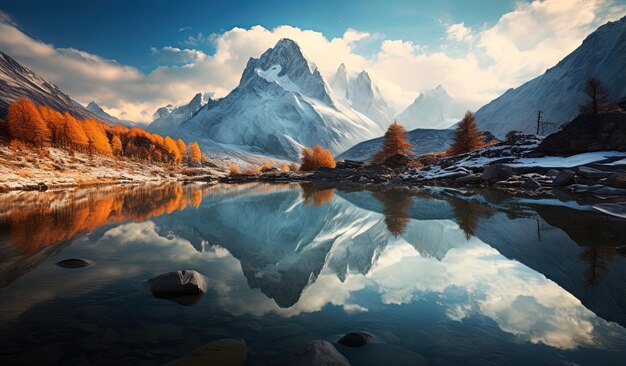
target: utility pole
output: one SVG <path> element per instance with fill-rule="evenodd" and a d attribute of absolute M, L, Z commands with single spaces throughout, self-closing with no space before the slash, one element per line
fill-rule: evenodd
<path fill-rule="evenodd" d="M 538 110 L 537 115 L 537 122 L 536 131 L 536 135 L 539 135 L 541 131 L 542 123 L 542 111 L 540 110 Z"/>

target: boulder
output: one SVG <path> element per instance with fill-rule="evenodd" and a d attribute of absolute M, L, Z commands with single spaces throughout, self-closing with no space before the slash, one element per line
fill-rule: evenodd
<path fill-rule="evenodd" d="M 483 172 L 481 177 L 482 181 L 490 183 L 494 183 L 499 181 L 503 181 L 507 179 L 514 174 L 512 168 L 504 164 L 495 164 L 486 167 Z"/>
<path fill-rule="evenodd" d="M 185 305 L 191 305 L 198 301 L 206 291 L 206 277 L 196 271 L 190 270 L 179 270 L 179 271 L 167 273 L 148 280 L 148 285 L 153 296 L 157 298 L 167 299 Z"/>
<path fill-rule="evenodd" d="M 606 184 L 609 186 L 616 188 L 626 188 L 626 173 L 617 172 L 613 172 L 607 177 Z"/>
<path fill-rule="evenodd" d="M 531 178 L 531 179 L 526 180 L 521 186 L 521 188 L 528 190 L 536 190 L 540 188 L 541 188 L 541 184 L 534 179 Z"/>
<path fill-rule="evenodd" d="M 169 366 L 197 366 L 212 365 L 235 366 L 243 366 L 247 357 L 247 348 L 244 340 L 224 339 L 215 341 L 211 342 L 201 347 L 196 349 L 187 355 L 181 358 L 167 364 Z"/>
<path fill-rule="evenodd" d="M 556 175 L 552 181 L 552 184 L 556 186 L 565 186 L 570 184 L 574 182 L 575 172 L 566 169 L 561 171 Z"/>
<path fill-rule="evenodd" d="M 559 174 L 559 171 L 555 169 L 550 169 L 546 172 L 546 176 L 554 178 L 555 177 Z"/>
<path fill-rule="evenodd" d="M 570 155 L 595 151 L 609 151 L 613 150 L 622 151 L 626 151 L 626 114 L 619 112 L 610 113 L 595 115 L 581 115 L 577 117 L 569 123 L 560 131 L 547 136 L 538 147 L 536 151 L 549 155 Z"/>
<path fill-rule="evenodd" d="M 71 259 L 67 259 L 57 262 L 56 265 L 63 268 L 70 269 L 75 269 L 85 267 L 91 264 L 92 264 L 91 261 L 75 258 L 69 258 Z"/>
<path fill-rule="evenodd" d="M 372 334 L 365 332 L 350 332 L 339 339 L 337 343 L 350 347 L 360 347 L 366 344 L 371 342 L 374 338 Z"/>
<path fill-rule="evenodd" d="M 585 166 L 582 166 L 578 168 L 578 173 L 583 176 L 590 179 L 600 179 L 608 177 L 611 173 L 612 172 L 608 172 L 593 168 Z"/>
<path fill-rule="evenodd" d="M 349 366 L 350 362 L 329 342 L 324 340 L 314 340 L 306 345 L 297 349 L 295 353 L 287 363 L 288 365 L 299 366 Z"/>

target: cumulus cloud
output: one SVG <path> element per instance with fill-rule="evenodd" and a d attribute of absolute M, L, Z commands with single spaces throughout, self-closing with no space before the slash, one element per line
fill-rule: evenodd
<path fill-rule="evenodd" d="M 280 26 L 270 30 L 257 25 L 248 29 L 236 28 L 217 34 L 206 36 L 201 33 L 180 40 L 184 48 L 169 46 L 149 50 L 162 65 L 148 73 L 126 65 L 75 49 L 58 48 L 32 38 L 19 29 L 5 13 L 0 14 L 0 48 L 57 85 L 82 104 L 95 100 L 112 114 L 139 121 L 149 121 L 155 109 L 168 103 L 177 104 L 187 102 L 198 91 L 211 90 L 217 98 L 223 96 L 236 86 L 249 57 L 257 57 L 283 37 L 292 38 L 300 44 L 305 55 L 328 77 L 342 61 L 352 71 L 368 70 L 373 78 L 381 84 L 380 88 L 397 108 L 405 107 L 422 90 L 444 85 L 451 95 L 473 110 L 511 87 L 515 87 L 545 71 L 578 46 L 586 35 L 605 22 L 626 15 L 626 7 L 611 0 L 536 0 L 529 3 L 519 1 L 511 12 L 503 15 L 491 26 L 474 31 L 458 18 L 454 24 L 443 25 L 447 35 L 437 50 L 430 50 L 416 43 L 400 39 L 386 39 L 377 43 L 378 51 L 365 55 L 360 52 L 359 44 L 376 39 L 380 41 L 380 35 L 349 28 L 341 37 L 330 38 L 319 32 L 290 26 Z M 463 42 L 469 46 L 460 52 L 447 44 Z M 201 49 L 209 45 L 216 51 L 208 55 Z"/>
<path fill-rule="evenodd" d="M 447 33 L 448 39 L 459 41 L 472 41 L 473 39 L 472 32 L 470 28 L 465 26 L 464 22 L 453 24 L 447 28 Z"/>

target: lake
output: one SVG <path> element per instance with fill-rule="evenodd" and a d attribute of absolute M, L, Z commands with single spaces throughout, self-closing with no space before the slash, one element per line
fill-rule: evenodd
<path fill-rule="evenodd" d="M 283 364 L 298 347 L 315 339 L 329 340 L 353 365 L 402 364 L 457 365 L 623 365 L 626 358 L 626 221 L 594 212 L 591 207 L 564 194 L 555 197 L 518 197 L 494 190 L 477 191 L 428 187 L 420 189 L 389 188 L 379 190 L 320 188 L 307 184 L 183 185 L 172 183 L 59 191 L 11 193 L 0 196 L 0 362 L 4 365 L 148 365 L 168 363 L 211 341 L 226 338 L 246 340 L 249 365 Z M 207 278 L 207 292 L 196 302 L 188 305 L 153 297 L 146 283 L 147 279 L 175 270 L 196 270 Z M 373 333 L 374 341 L 356 349 L 335 342 L 352 330 Z M 71 258 L 82 258 L 90 264 L 80 268 L 63 268 L 55 263 Z"/>

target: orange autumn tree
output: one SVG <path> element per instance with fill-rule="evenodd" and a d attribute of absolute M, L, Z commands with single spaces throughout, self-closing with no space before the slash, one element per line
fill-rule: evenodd
<path fill-rule="evenodd" d="M 121 141 L 119 137 L 120 136 L 114 135 L 111 140 L 111 147 L 114 155 L 118 156 L 122 155 L 123 150 Z"/>
<path fill-rule="evenodd" d="M 320 167 L 326 167 L 333 168 L 336 166 L 335 161 L 332 155 L 329 150 L 323 149 L 320 145 L 316 145 L 313 150 L 308 147 L 304 147 L 301 160 L 300 169 L 302 171 L 311 171 L 316 169 Z"/>
<path fill-rule="evenodd" d="M 89 148 L 91 153 L 96 153 L 108 156 L 112 156 L 113 152 L 108 138 L 102 124 L 94 120 L 88 119 L 83 122 L 83 127 L 84 131 L 88 138 L 89 142 Z"/>
<path fill-rule="evenodd" d="M 6 119 L 8 127 L 9 134 L 12 139 L 18 139 L 30 144 L 37 146 L 41 146 L 49 142 L 51 138 L 51 134 L 39 111 L 34 103 L 28 99 L 22 98 L 9 106 Z"/>
<path fill-rule="evenodd" d="M 408 135 L 404 127 L 399 123 L 394 121 L 388 128 L 384 135 L 381 150 L 374 155 L 373 159 L 374 163 L 380 164 L 390 157 L 397 155 L 408 156 L 413 155 L 412 146 L 407 140 Z"/>
<path fill-rule="evenodd" d="M 63 115 L 64 119 L 64 126 L 63 141 L 62 146 L 68 145 L 72 149 L 80 151 L 86 151 L 89 144 L 89 140 L 83 129 L 82 125 L 70 114 L 66 111 Z"/>
<path fill-rule="evenodd" d="M 459 124 L 455 132 L 453 143 L 448 150 L 448 154 L 451 155 L 462 154 L 484 147 L 485 145 L 483 136 L 478 129 L 473 112 L 467 111 L 463 119 Z"/>
<path fill-rule="evenodd" d="M 184 159 L 184 158 L 187 154 L 187 147 L 185 143 L 182 139 L 178 139 L 176 142 L 179 152 L 182 158 Z"/>
<path fill-rule="evenodd" d="M 39 111 L 42 118 L 48 127 L 51 133 L 51 141 L 54 145 L 61 146 L 65 145 L 65 136 L 64 134 L 65 120 L 62 114 L 55 110 L 46 106 L 38 106 Z"/>
<path fill-rule="evenodd" d="M 188 145 L 189 155 L 189 159 L 192 163 L 196 164 L 200 163 L 202 156 L 201 151 L 197 142 L 193 142 Z"/>
<path fill-rule="evenodd" d="M 323 149 L 320 145 L 316 145 L 313 152 L 313 159 L 315 168 L 322 167 L 335 168 L 336 164 L 334 159 L 332 155 L 329 150 Z"/>
<path fill-rule="evenodd" d="M 308 147 L 304 147 L 302 151 L 302 156 L 301 160 L 300 169 L 302 171 L 310 171 L 315 169 L 314 164 L 313 151 Z"/>

